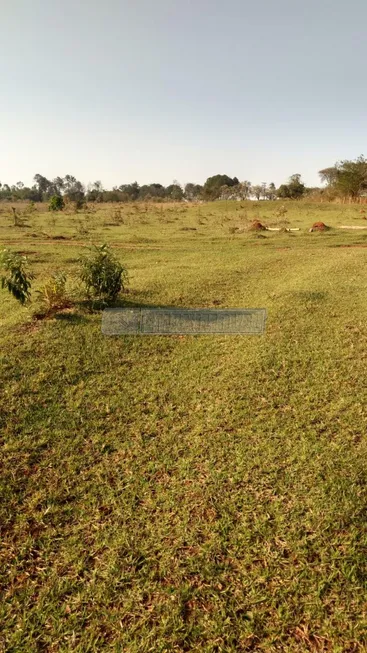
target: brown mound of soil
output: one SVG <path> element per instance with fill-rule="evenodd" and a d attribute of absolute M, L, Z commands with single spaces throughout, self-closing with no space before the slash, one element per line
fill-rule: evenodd
<path fill-rule="evenodd" d="M 262 231 L 266 230 L 266 228 L 260 221 L 256 220 L 254 220 L 251 224 L 249 228 L 250 230 L 257 231 Z"/>
<path fill-rule="evenodd" d="M 309 231 L 311 232 L 316 231 L 325 231 L 329 229 L 329 227 L 322 222 L 320 221 L 321 222 L 316 222 L 314 223 Z"/>

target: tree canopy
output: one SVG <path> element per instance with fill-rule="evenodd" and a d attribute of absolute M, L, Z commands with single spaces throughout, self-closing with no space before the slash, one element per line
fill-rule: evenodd
<path fill-rule="evenodd" d="M 301 179 L 301 175 L 298 173 L 291 175 L 287 184 L 282 184 L 279 188 L 277 192 L 277 196 L 282 199 L 299 199 L 306 193 L 306 188 L 304 184 Z"/>
<path fill-rule="evenodd" d="M 363 155 L 354 160 L 344 160 L 337 163 L 333 166 L 319 171 L 321 181 L 327 184 L 328 189 L 338 195 L 355 199 L 367 192 L 367 161 Z"/>
<path fill-rule="evenodd" d="M 226 186 L 228 187 L 232 187 L 239 184 L 237 177 L 232 178 L 226 175 L 220 174 L 216 175 L 208 178 L 205 183 L 203 189 L 203 194 L 204 198 L 212 200 L 217 199 L 220 197 L 222 187 Z"/>

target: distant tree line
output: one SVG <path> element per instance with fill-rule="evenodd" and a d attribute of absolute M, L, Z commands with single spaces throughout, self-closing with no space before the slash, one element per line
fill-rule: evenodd
<path fill-rule="evenodd" d="M 252 184 L 249 180 L 241 181 L 236 177 L 219 174 L 209 177 L 203 185 L 190 182 L 183 186 L 176 180 L 168 186 L 157 183 L 140 185 L 136 182 L 116 186 L 111 189 L 105 189 L 100 181 L 96 181 L 86 187 L 72 175 L 68 175 L 50 180 L 40 174 L 34 175 L 34 184 L 29 188 L 20 181 L 11 186 L 0 183 L 0 200 L 29 200 L 35 202 L 48 201 L 56 197 L 62 197 L 64 201 L 69 201 L 81 204 L 86 201 L 93 202 L 170 201 L 191 201 L 224 199 L 233 200 L 244 200 L 252 198 L 258 200 L 299 199 L 307 195 L 322 194 L 331 199 L 337 196 L 349 197 L 355 199 L 367 193 L 367 160 L 362 156 L 354 161 L 342 161 L 319 172 L 321 180 L 326 186 L 322 188 L 307 188 L 298 173 L 291 176 L 288 181 L 277 188 L 274 183 Z"/>
<path fill-rule="evenodd" d="M 9 186 L 8 184 L 0 182 L 0 199 L 7 200 L 29 200 L 35 202 L 40 202 L 49 200 L 54 196 L 62 196 L 71 201 L 83 201 L 86 197 L 86 192 L 83 184 L 71 175 L 67 175 L 63 178 L 57 177 L 51 181 L 42 175 L 36 174 L 34 177 L 34 185 L 30 187 L 25 186 L 23 182 L 19 181 L 15 185 Z"/>
<path fill-rule="evenodd" d="M 290 179 L 288 185 L 283 184 L 278 190 L 274 183 L 253 185 L 248 181 L 240 182 L 238 178 L 220 174 L 208 178 L 204 184 L 188 183 L 183 187 L 176 181 L 167 186 L 157 183 L 140 185 L 136 182 L 116 186 L 111 189 L 105 189 L 99 180 L 86 187 L 72 175 L 68 175 L 50 180 L 40 174 L 35 174 L 34 183 L 31 187 L 24 186 L 23 182 L 18 182 L 14 185 L 0 184 L 0 200 L 29 200 L 34 202 L 49 201 L 53 198 L 60 197 L 67 201 L 80 202 L 88 201 L 93 202 L 164 201 L 190 201 L 227 199 L 239 200 L 253 198 L 259 200 L 269 200 L 288 197 L 294 199 L 302 196 L 306 189 L 299 175 L 293 175 Z"/>

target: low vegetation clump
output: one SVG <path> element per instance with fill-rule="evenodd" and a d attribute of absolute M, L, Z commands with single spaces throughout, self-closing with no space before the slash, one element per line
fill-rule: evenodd
<path fill-rule="evenodd" d="M 113 210 L 112 216 L 113 220 L 112 224 L 116 225 L 120 225 L 124 224 L 124 217 L 122 212 L 120 208 Z"/>
<path fill-rule="evenodd" d="M 40 302 L 42 312 L 46 316 L 53 312 L 70 306 L 71 302 L 66 293 L 66 284 L 67 278 L 64 272 L 55 272 L 42 286 L 37 292 Z"/>
<path fill-rule="evenodd" d="M 24 215 L 28 215 L 30 216 L 37 212 L 37 208 L 35 202 L 31 200 L 32 201 L 29 201 L 23 211 Z"/>
<path fill-rule="evenodd" d="M 74 208 L 76 212 L 84 208 L 85 206 L 85 201 L 84 197 L 77 197 L 74 201 Z"/>
<path fill-rule="evenodd" d="M 116 258 L 108 245 L 104 244 L 99 246 L 92 246 L 89 250 L 88 254 L 80 258 L 80 278 L 86 289 L 87 295 L 101 301 L 110 302 L 114 301 L 122 290 L 124 290 L 127 282 L 127 271 Z"/>
<path fill-rule="evenodd" d="M 16 227 L 22 227 L 27 226 L 28 218 L 28 212 L 27 210 L 23 211 L 18 211 L 15 207 L 11 207 L 12 213 L 13 226 Z"/>
<path fill-rule="evenodd" d="M 288 211 L 286 207 L 283 205 L 278 208 L 277 209 L 275 212 L 276 217 L 281 218 L 285 217 Z"/>

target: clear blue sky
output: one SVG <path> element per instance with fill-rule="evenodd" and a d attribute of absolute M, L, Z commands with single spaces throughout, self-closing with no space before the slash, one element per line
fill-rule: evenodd
<path fill-rule="evenodd" d="M 257 183 L 264 181 L 280 184 L 292 173 L 300 172 L 308 185 L 318 184 L 317 170 L 343 158 L 354 158 L 367 151 L 367 93 L 366 72 L 367 50 L 367 0 L 221 0 L 2 0 L 0 11 L 0 181 L 11 183 L 21 180 L 29 185 L 36 171 L 50 178 L 71 173 L 85 183 L 99 179 L 108 187 L 132 181 L 171 183 L 173 179 L 202 182 L 211 174 L 224 173 Z"/>

